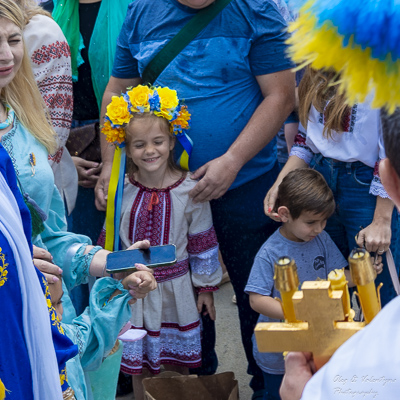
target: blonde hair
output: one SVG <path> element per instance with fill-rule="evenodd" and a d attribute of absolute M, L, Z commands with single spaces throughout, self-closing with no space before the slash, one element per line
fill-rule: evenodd
<path fill-rule="evenodd" d="M 344 116 L 349 112 L 350 108 L 346 103 L 344 94 L 339 94 L 337 90 L 337 82 L 340 77 L 336 72 L 330 71 L 316 70 L 308 66 L 300 83 L 298 91 L 299 95 L 299 118 L 302 125 L 306 128 L 309 118 L 309 112 L 312 104 L 317 111 L 324 114 L 325 122 L 323 132 L 323 136 L 327 138 L 332 138 L 332 131 L 343 132 L 343 124 Z"/>
<path fill-rule="evenodd" d="M 0 89 L 0 99 L 8 104 L 12 107 L 21 123 L 40 143 L 44 145 L 51 155 L 57 150 L 57 138 L 52 126 L 48 111 L 36 84 L 30 63 L 29 57 L 24 44 L 24 53 L 21 65 L 14 78 L 6 87 Z M 12 0 L 1 0 L 0 5 L 0 18 L 4 18 L 15 24 L 19 28 L 23 31 L 26 21 L 26 15 L 22 9 Z"/>
<path fill-rule="evenodd" d="M 36 15 L 43 15 L 52 18 L 51 14 L 44 9 L 35 2 L 35 0 L 15 0 L 15 1 L 20 8 L 21 8 L 25 15 L 25 25 L 29 23 L 30 19 Z"/>

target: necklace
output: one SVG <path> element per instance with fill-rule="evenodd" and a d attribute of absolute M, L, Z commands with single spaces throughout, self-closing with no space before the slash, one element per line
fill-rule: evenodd
<path fill-rule="evenodd" d="M 7 128 L 13 124 L 15 115 L 14 111 L 11 108 L 8 104 L 3 103 L 4 108 L 5 106 L 5 111 L 7 116 L 6 120 L 2 122 L 0 122 L 0 130 L 3 130 Z"/>

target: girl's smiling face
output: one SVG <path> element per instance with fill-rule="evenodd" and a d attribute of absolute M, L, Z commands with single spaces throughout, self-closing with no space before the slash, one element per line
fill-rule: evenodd
<path fill-rule="evenodd" d="M 126 150 L 128 155 L 136 166 L 141 174 L 163 171 L 167 168 L 170 154 L 174 147 L 174 140 L 169 132 L 169 126 L 168 121 L 163 118 L 150 115 L 142 118 L 133 118 L 126 128 L 127 146 Z"/>

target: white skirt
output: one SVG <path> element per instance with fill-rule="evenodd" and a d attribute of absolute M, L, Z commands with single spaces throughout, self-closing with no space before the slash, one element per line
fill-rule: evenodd
<path fill-rule="evenodd" d="M 201 331 L 200 320 L 195 296 L 189 272 L 184 275 L 158 284 L 157 289 L 149 293 L 145 299 L 139 300 L 131 306 L 132 312 L 131 322 L 133 329 L 143 329 L 147 331 L 147 335 L 142 339 L 135 342 L 125 342 L 121 364 L 121 371 L 130 374 L 141 374 L 144 366 L 153 374 L 159 374 L 161 364 L 170 364 L 192 368 L 201 366 Z"/>

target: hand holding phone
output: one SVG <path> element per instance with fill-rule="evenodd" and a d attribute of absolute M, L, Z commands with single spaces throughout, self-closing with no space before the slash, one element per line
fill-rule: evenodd
<path fill-rule="evenodd" d="M 110 254 L 107 257 L 106 266 L 106 270 L 108 273 L 127 272 L 132 272 L 136 271 L 135 264 L 139 263 L 151 268 L 173 265 L 176 261 L 176 246 L 172 244 L 159 246 L 152 246 L 148 249 L 139 249 L 118 251 Z"/>

